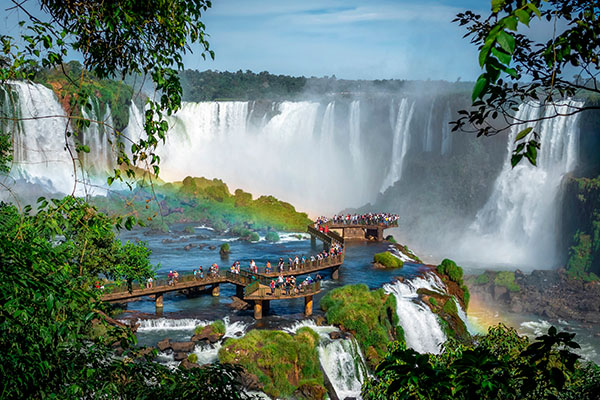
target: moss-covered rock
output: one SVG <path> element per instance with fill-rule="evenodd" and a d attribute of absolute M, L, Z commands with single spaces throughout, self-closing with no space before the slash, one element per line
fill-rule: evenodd
<path fill-rule="evenodd" d="M 317 393 L 321 396 L 325 395 L 326 391 L 324 387 L 323 377 L 319 362 L 317 347 L 319 340 L 319 336 L 309 328 L 300 328 L 294 336 L 281 331 L 252 330 L 240 339 L 228 339 L 218 353 L 220 362 L 242 365 L 247 373 L 256 376 L 264 392 L 271 397 L 288 398 L 295 392 L 300 389 L 302 393 Z"/>
<path fill-rule="evenodd" d="M 395 339 L 404 340 L 402 329 L 398 325 L 398 318 L 396 314 L 396 301 L 394 296 L 385 293 L 383 289 L 370 291 L 366 284 L 349 285 L 329 291 L 321 300 L 320 305 L 321 309 L 326 312 L 326 316 L 328 323 L 339 326 L 343 330 L 351 332 L 356 339 L 368 363 L 372 367 L 376 366 L 381 360 L 386 350 L 387 343 Z"/>
<path fill-rule="evenodd" d="M 515 275 L 514 271 L 499 271 L 496 275 L 494 279 L 494 285 L 499 286 L 505 287 L 511 292 L 520 292 L 521 288 L 515 281 Z"/>
<path fill-rule="evenodd" d="M 463 280 L 463 269 L 450 259 L 444 259 L 436 268 L 437 275 L 445 282 L 449 294 L 455 296 L 466 311 L 468 307 L 470 296 L 469 290 Z"/>
<path fill-rule="evenodd" d="M 230 252 L 230 247 L 229 243 L 225 243 L 220 246 L 220 250 L 219 251 L 222 256 L 225 256 L 229 254 Z"/>
<path fill-rule="evenodd" d="M 386 252 L 378 253 L 374 255 L 374 264 L 376 268 L 399 268 L 403 267 L 403 261 L 391 253 L 387 251 Z"/>
<path fill-rule="evenodd" d="M 265 239 L 270 242 L 277 242 L 281 239 L 280 238 L 277 232 L 273 231 L 271 231 L 266 234 Z"/>

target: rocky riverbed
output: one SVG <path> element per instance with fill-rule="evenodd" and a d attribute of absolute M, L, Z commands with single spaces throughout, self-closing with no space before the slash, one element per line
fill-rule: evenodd
<path fill-rule="evenodd" d="M 505 271 L 498 272 L 487 271 L 483 274 L 476 276 L 470 276 L 466 281 L 472 294 L 480 298 L 486 303 L 502 305 L 512 313 L 532 313 L 551 320 L 574 320 L 589 324 L 600 324 L 600 282 L 585 282 L 581 280 L 569 279 L 563 271 L 537 270 L 525 275 L 519 269 L 513 272 Z"/>

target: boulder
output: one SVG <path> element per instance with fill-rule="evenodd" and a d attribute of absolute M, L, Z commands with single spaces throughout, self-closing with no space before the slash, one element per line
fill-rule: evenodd
<path fill-rule="evenodd" d="M 191 339 L 192 342 L 205 341 L 206 341 L 212 344 L 217 342 L 223 338 L 224 334 L 214 332 L 211 326 L 206 326 L 202 331 L 200 334 L 194 334 Z"/>
<path fill-rule="evenodd" d="M 327 324 L 326 318 L 323 316 L 317 316 L 315 319 L 316 325 L 318 326 L 322 326 Z"/>
<path fill-rule="evenodd" d="M 240 380 L 243 387 L 247 388 L 248 390 L 261 391 L 262 391 L 263 387 L 263 384 L 261 384 L 257 376 L 248 372 L 244 371 L 240 376 Z"/>
<path fill-rule="evenodd" d="M 187 358 L 188 354 L 184 352 L 175 352 L 174 355 L 174 360 L 176 361 L 180 361 L 187 360 Z"/>
<path fill-rule="evenodd" d="M 323 400 L 327 394 L 326 390 L 323 386 L 316 384 L 311 384 L 305 383 L 298 387 L 298 389 L 293 393 L 297 396 L 295 397 L 314 400 Z"/>
<path fill-rule="evenodd" d="M 334 331 L 329 333 L 329 337 L 334 340 L 343 338 L 341 332 L 337 331 Z"/>
<path fill-rule="evenodd" d="M 493 296 L 494 300 L 498 301 L 499 300 L 504 296 L 506 295 L 508 291 L 506 287 L 497 285 L 494 285 L 493 290 Z"/>
<path fill-rule="evenodd" d="M 189 341 L 187 342 L 171 342 L 171 348 L 172 348 L 174 352 L 184 352 L 188 353 L 193 351 L 195 347 L 195 343 L 193 341 Z"/>
<path fill-rule="evenodd" d="M 167 350 L 167 349 L 171 349 L 171 345 L 170 340 L 169 338 L 165 338 L 157 343 L 157 347 L 159 351 L 163 352 Z"/>
<path fill-rule="evenodd" d="M 211 246 L 208 246 L 209 250 L 215 250 L 216 248 L 217 247 L 213 245 L 209 245 Z"/>
<path fill-rule="evenodd" d="M 195 363 L 190 362 L 186 357 L 182 362 L 181 360 L 180 366 L 187 370 L 200 367 L 200 365 Z"/>

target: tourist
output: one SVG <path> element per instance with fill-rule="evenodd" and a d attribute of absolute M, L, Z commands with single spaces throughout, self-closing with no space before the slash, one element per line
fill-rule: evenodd
<path fill-rule="evenodd" d="M 254 260 L 252 259 L 250 263 L 250 271 L 254 273 L 257 273 L 257 270 L 256 265 Z"/>
<path fill-rule="evenodd" d="M 280 273 L 282 273 L 284 268 L 284 263 L 282 258 L 280 256 L 280 259 L 278 263 L 278 268 Z"/>
<path fill-rule="evenodd" d="M 173 279 L 175 283 L 178 283 L 179 281 L 179 273 L 175 270 L 173 273 Z"/>
<path fill-rule="evenodd" d="M 193 273 L 194 280 L 197 280 L 198 278 L 198 271 L 199 270 L 195 269 L 194 268 Z"/>
<path fill-rule="evenodd" d="M 280 274 L 278 278 L 277 285 L 278 288 L 281 288 L 284 282 L 284 279 L 282 274 Z"/>
<path fill-rule="evenodd" d="M 267 261 L 265 269 L 265 273 L 269 274 L 270 272 L 271 274 L 271 265 L 270 261 Z"/>
<path fill-rule="evenodd" d="M 146 284 L 146 288 L 149 289 L 153 287 L 153 278 L 151 277 L 150 276 L 147 280 Z"/>
<path fill-rule="evenodd" d="M 170 270 L 168 274 L 168 284 L 169 286 L 173 285 L 173 283 L 174 275 L 172 270 Z"/>
<path fill-rule="evenodd" d="M 204 278 L 203 271 L 203 269 L 201 265 L 199 271 L 199 276 L 201 280 Z"/>
<path fill-rule="evenodd" d="M 275 281 L 273 280 L 271 280 L 270 284 L 271 294 L 273 297 L 275 290 Z"/>

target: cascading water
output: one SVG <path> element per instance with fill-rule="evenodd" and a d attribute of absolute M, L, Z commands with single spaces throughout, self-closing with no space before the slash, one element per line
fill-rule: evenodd
<path fill-rule="evenodd" d="M 409 99 L 403 98 L 400 102 L 394 130 L 392 146 L 392 157 L 389 170 L 382 184 L 380 191 L 384 192 L 387 188 L 391 186 L 401 178 L 404 159 L 408 150 L 410 143 L 410 125 L 414 109 L 414 102 L 410 101 Z"/>
<path fill-rule="evenodd" d="M 557 253 L 557 212 L 556 207 L 561 181 L 564 175 L 573 170 L 577 161 L 579 135 L 578 122 L 578 114 L 573 116 L 546 119 L 537 124 L 533 123 L 519 124 L 512 129 L 508 139 L 507 153 L 504 166 L 496 181 L 493 192 L 485 206 L 477 213 L 475 221 L 463 241 L 462 250 L 471 257 L 478 256 L 483 260 L 495 260 L 502 263 L 532 267 L 551 267 L 558 264 Z M 510 161 L 516 135 L 525 127 L 533 127 L 541 136 L 541 147 L 537 160 L 537 167 L 531 166 L 527 160 L 522 160 L 515 168 L 511 167 Z M 582 102 L 568 101 L 553 107 L 544 107 L 538 104 L 524 104 L 520 106 L 516 116 L 517 120 L 531 120 L 542 117 L 549 117 L 556 112 L 564 114 L 574 107 L 582 107 Z"/>
<path fill-rule="evenodd" d="M 302 320 L 283 330 L 294 335 L 301 327 L 308 327 L 318 333 L 320 338 L 320 342 L 318 348 L 320 363 L 339 399 L 352 398 L 360 398 L 362 384 L 367 374 L 366 363 L 358 345 L 354 338 L 346 339 L 331 339 L 328 333 L 340 331 L 334 326 L 318 326 L 313 320 Z"/>
<path fill-rule="evenodd" d="M 433 148 L 433 119 L 434 103 L 432 100 L 431 105 L 429 112 L 429 115 L 427 124 L 427 128 L 423 149 L 424 152 L 431 152 Z"/>
<path fill-rule="evenodd" d="M 438 321 L 438 317 L 432 312 L 428 306 L 421 303 L 418 299 L 417 289 L 423 288 L 434 291 L 443 292 L 442 285 L 435 275 L 431 274 L 427 274 L 424 278 L 419 277 L 402 282 L 398 281 L 392 284 L 383 285 L 386 292 L 394 295 L 396 299 L 399 322 L 404 331 L 407 346 L 421 353 L 432 353 L 437 354 L 441 351 L 440 346 L 446 339 Z"/>
<path fill-rule="evenodd" d="M 450 104 L 448 103 L 445 110 L 444 115 L 442 126 L 442 135 L 441 150 L 441 154 L 444 155 L 448 154 L 451 150 L 452 143 L 451 128 L 449 123 L 451 120 L 451 115 Z"/>

